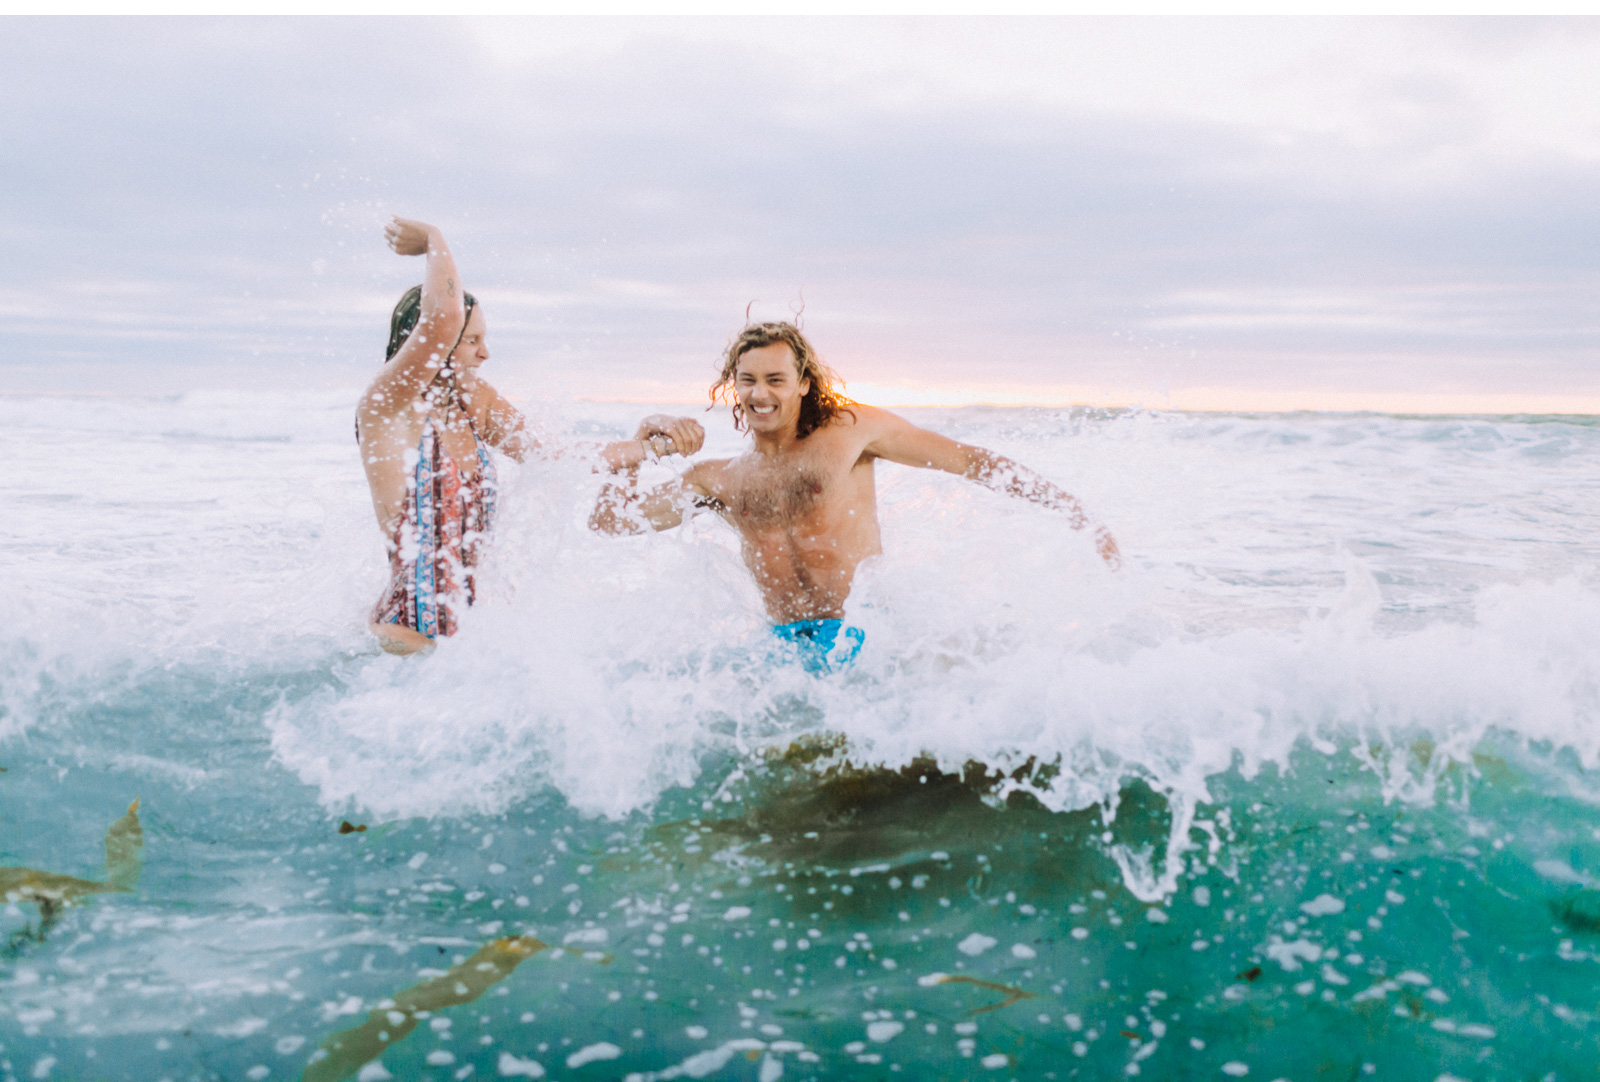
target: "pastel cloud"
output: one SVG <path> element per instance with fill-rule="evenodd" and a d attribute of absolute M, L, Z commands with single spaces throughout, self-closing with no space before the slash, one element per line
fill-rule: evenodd
<path fill-rule="evenodd" d="M 466 21 L 126 20 L 104 23 L 25 19 L 0 44 L 0 175 L 8 192 L 0 302 L 11 372 L 39 384 L 113 371 L 125 380 L 238 378 L 355 380 L 373 361 L 389 302 L 417 273 L 378 246 L 376 224 L 393 210 L 445 223 L 491 319 L 492 345 L 508 379 L 535 390 L 600 397 L 698 393 L 713 356 L 753 300 L 757 315 L 785 314 L 804 300 L 810 330 L 846 375 L 892 394 L 958 389 L 1156 398 L 1189 387 L 1264 394 L 1594 395 L 1600 149 L 1600 25 L 1591 20 L 800 20 Z"/>

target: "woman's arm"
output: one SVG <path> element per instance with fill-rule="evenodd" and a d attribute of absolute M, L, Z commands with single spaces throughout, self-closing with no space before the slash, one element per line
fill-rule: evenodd
<path fill-rule="evenodd" d="M 641 421 L 633 439 L 606 444 L 600 451 L 600 459 L 611 473 L 638 469 L 646 459 L 658 459 L 664 455 L 678 454 L 686 457 L 695 454 L 703 444 L 705 435 L 703 427 L 691 418 L 663 415 L 649 415 Z"/>
<path fill-rule="evenodd" d="M 456 265 L 441 231 L 435 226 L 396 217 L 385 229 L 385 238 L 393 250 L 399 255 L 424 255 L 426 260 L 419 323 L 392 359 L 384 367 L 361 400 L 359 411 L 363 423 L 391 420 L 410 410 L 433 380 L 457 343 L 466 321 L 463 294 Z"/>
<path fill-rule="evenodd" d="M 527 426 L 525 417 L 515 406 L 488 383 L 480 379 L 474 379 L 471 388 L 464 391 L 478 432 L 491 446 L 519 462 L 542 450 L 542 445 Z"/>
<path fill-rule="evenodd" d="M 704 443 L 704 428 L 694 419 L 652 414 L 641 422 L 633 438 L 598 446 L 590 444 L 566 448 L 581 454 L 596 454 L 607 472 L 614 473 L 637 469 L 646 461 L 675 454 L 687 457 L 697 452 Z M 472 400 L 474 423 L 487 442 L 516 460 L 522 462 L 529 453 L 542 453 L 553 458 L 563 457 L 564 449 L 555 446 L 547 448 L 529 431 L 522 413 L 487 383 L 476 381 L 468 394 Z"/>

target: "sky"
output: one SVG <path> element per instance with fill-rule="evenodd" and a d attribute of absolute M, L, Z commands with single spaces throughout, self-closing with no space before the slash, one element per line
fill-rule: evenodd
<path fill-rule="evenodd" d="M 0 31 L 0 392 L 358 387 L 381 359 L 389 308 L 422 269 L 382 247 L 381 223 L 396 212 L 441 226 L 489 319 L 490 377 L 523 394 L 573 400 L 702 401 L 721 350 L 746 318 L 798 318 L 852 395 L 875 404 L 1078 403 L 1184 408 L 1600 413 L 1600 18 L 1130 18 L 1066 17 L 377 19 L 5 18 Z"/>

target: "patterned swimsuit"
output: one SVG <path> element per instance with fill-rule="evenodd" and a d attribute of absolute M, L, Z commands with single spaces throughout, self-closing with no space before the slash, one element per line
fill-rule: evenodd
<path fill-rule="evenodd" d="M 407 479 L 407 493 L 402 515 L 388 546 L 392 581 L 372 614 L 374 623 L 402 625 L 431 638 L 454 635 L 459 625 L 460 613 L 475 600 L 474 571 L 495 515 L 496 475 L 486 445 L 474 430 L 478 469 L 474 477 L 464 480 L 454 460 L 444 450 L 431 417 L 425 423 L 417 451 L 417 459 Z"/>

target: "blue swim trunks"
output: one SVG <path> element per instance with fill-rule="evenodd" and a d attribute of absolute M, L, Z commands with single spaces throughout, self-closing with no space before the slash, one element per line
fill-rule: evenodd
<path fill-rule="evenodd" d="M 815 673 L 829 673 L 845 668 L 852 664 L 864 643 L 865 633 L 857 627 L 845 627 L 840 619 L 814 619 L 773 626 L 772 632 L 777 638 L 795 647 L 802 665 L 808 671 Z"/>

